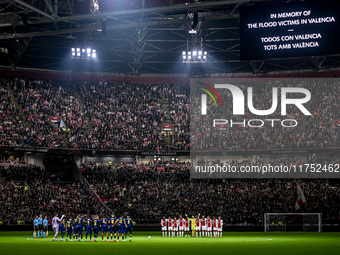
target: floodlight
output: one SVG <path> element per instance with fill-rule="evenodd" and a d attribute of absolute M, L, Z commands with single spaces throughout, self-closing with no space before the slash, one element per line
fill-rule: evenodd
<path fill-rule="evenodd" d="M 182 51 L 182 55 L 183 63 L 195 63 L 193 64 L 200 63 L 205 63 L 207 60 L 207 51 L 203 51 L 202 47 L 191 51 Z"/>
<path fill-rule="evenodd" d="M 73 51 L 71 52 L 75 52 L 75 48 L 70 49 Z"/>
<path fill-rule="evenodd" d="M 89 53 L 91 53 L 91 49 L 89 48 L 87 48 L 86 52 Z"/>
<path fill-rule="evenodd" d="M 96 53 L 92 53 L 92 58 L 96 58 Z"/>
<path fill-rule="evenodd" d="M 80 48 L 77 48 L 77 52 L 80 52 Z"/>

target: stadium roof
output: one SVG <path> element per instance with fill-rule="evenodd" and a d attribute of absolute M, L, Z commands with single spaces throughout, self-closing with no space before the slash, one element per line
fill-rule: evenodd
<path fill-rule="evenodd" d="M 164 0 L 110 0 L 69 0 L 0 0 L 0 67 L 13 69 L 26 68 L 38 70 L 55 70 L 76 73 L 92 72 L 137 75 L 203 75 L 239 73 L 258 74 L 272 72 L 288 72 L 298 70 L 309 70 L 318 71 L 340 67 L 340 56 L 324 56 L 287 59 L 275 59 L 263 61 L 240 61 L 239 14 L 239 6 L 254 5 L 272 1 L 261 0 L 257 1 L 235 0 L 224 1 Z M 193 48 L 203 46 L 208 55 L 208 63 L 186 64 L 182 63 L 182 52 Z M 79 59 L 71 58 L 71 48 L 96 48 L 97 55 L 95 59 Z M 190 34 L 191 27 L 195 27 L 196 33 Z"/>

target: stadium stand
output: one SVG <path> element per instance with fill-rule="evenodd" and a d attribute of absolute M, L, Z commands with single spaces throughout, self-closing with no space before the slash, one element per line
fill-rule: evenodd
<path fill-rule="evenodd" d="M 1 145 L 32 147 L 97 149 L 102 150 L 190 150 L 190 117 L 189 100 L 194 100 L 199 103 L 197 98 L 190 98 L 188 84 L 140 84 L 73 82 L 63 82 L 42 80 L 0 79 Z M 262 224 L 264 212 L 293 212 L 292 206 L 295 202 L 295 181 L 286 179 L 227 180 L 189 179 L 189 163 L 156 161 L 147 164 L 125 163 L 111 165 L 92 161 L 83 163 L 80 168 L 82 175 L 89 183 L 103 203 L 115 212 L 129 211 L 140 224 L 158 223 L 163 216 L 176 215 L 180 213 L 214 215 L 221 215 L 225 222 L 233 224 L 247 222 L 255 224 Z M 21 164 L 20 160 L 8 160 L 3 157 L 0 173 L 0 217 L 7 222 L 14 223 L 20 219 L 29 223 L 38 210 L 50 217 L 56 212 L 61 211 L 72 216 L 78 213 L 99 214 L 102 209 L 95 196 L 80 182 L 66 183 L 56 183 L 57 176 L 37 166 Z M 338 84 L 333 84 L 320 89 L 320 84 L 312 84 L 308 88 L 315 95 L 310 109 L 313 113 L 313 117 L 305 117 L 295 112 L 294 118 L 304 123 L 304 128 L 293 132 L 282 129 L 279 133 L 269 130 L 255 129 L 248 131 L 242 128 L 237 128 L 237 132 L 228 132 L 224 143 L 220 145 L 216 134 L 212 136 L 209 144 L 201 143 L 197 133 L 193 148 L 203 148 L 208 145 L 219 150 L 220 146 L 233 150 L 288 148 L 323 148 L 339 146 L 338 129 L 334 124 L 340 104 L 330 104 L 328 98 L 333 97 L 337 103 L 336 95 L 340 92 Z M 329 185 L 328 180 L 304 180 L 299 183 L 308 197 L 308 204 L 302 208 L 303 212 L 322 212 L 324 222 L 332 223 L 337 221 L 339 209 L 339 185 Z M 327 158 L 316 156 L 310 159 L 296 157 L 286 159 L 278 158 L 225 162 L 227 164 L 291 164 L 339 162 L 339 157 Z M 274 83 L 269 83 L 262 87 L 257 86 L 255 104 L 270 108 L 272 95 L 265 93 Z M 164 122 L 172 123 L 175 127 L 171 133 L 165 134 L 160 132 L 160 125 Z M 201 117 L 197 116 L 197 122 L 193 124 L 193 132 L 198 124 L 218 116 Z M 231 94 L 223 91 L 221 96 L 230 100 Z M 203 162 L 203 164 L 213 164 L 218 162 Z M 247 112 L 248 118 L 253 116 Z M 230 106 L 226 111 L 231 112 Z"/>
<path fill-rule="evenodd" d="M 2 117 L 3 121 L 2 128 L 1 145 L 11 144 L 19 146 L 34 146 L 54 148 L 73 148 L 96 149 L 129 150 L 188 150 L 190 145 L 189 132 L 190 128 L 189 85 L 136 84 L 83 83 L 79 89 L 80 84 L 74 83 L 14 79 L 12 80 L 3 79 L 1 83 Z M 336 96 L 339 92 L 339 85 L 322 86 L 322 79 L 318 79 L 320 84 L 307 85 L 314 96 L 310 105 L 313 116 L 304 116 L 299 112 L 293 111 L 292 106 L 287 110 L 288 114 L 294 114 L 294 118 L 299 122 L 303 123 L 303 128 L 291 130 L 280 127 L 274 129 L 265 127 L 265 136 L 261 135 L 264 128 L 247 130 L 242 127 L 235 128 L 234 132 L 223 133 L 224 139 L 219 139 L 218 131 L 213 131 L 209 142 L 202 143 L 204 134 L 209 130 L 200 128 L 199 133 L 195 133 L 195 126 L 204 127 L 203 123 L 217 117 L 219 111 L 210 116 L 200 116 L 196 111 L 196 120 L 191 131 L 195 134 L 194 139 L 193 149 L 211 148 L 216 149 L 226 148 L 230 150 L 300 148 L 323 148 L 340 146 L 339 129 L 333 124 L 338 117 L 337 113 L 339 106 Z M 271 108 L 271 94 L 265 91 L 270 91 L 274 84 L 269 82 L 266 86 L 255 86 L 256 96 L 253 104 L 265 108 Z M 170 121 L 175 126 L 171 134 L 161 134 L 159 127 L 163 121 Z M 53 117 L 62 119 L 65 127 L 53 125 L 51 121 Z M 167 108 L 163 108 L 162 101 L 163 96 L 168 100 L 169 104 Z M 231 94 L 225 91 L 221 96 L 231 100 Z M 245 115 L 250 118 L 255 117 L 248 111 Z M 226 110 L 229 115 L 232 110 L 231 105 Z M 241 122 L 244 118 L 238 117 L 234 121 Z M 192 98 L 197 104 L 199 103 L 198 98 Z M 281 117 L 273 114 L 272 118 Z M 83 104 L 77 99 L 82 98 Z"/>
<path fill-rule="evenodd" d="M 241 224 L 245 222 L 249 224 L 263 224 L 263 214 L 268 211 L 275 212 L 295 212 L 294 208 L 296 192 L 295 181 L 283 179 L 242 179 L 238 180 L 204 179 L 189 179 L 189 163 L 176 163 L 162 162 L 163 169 L 156 164 L 146 164 L 138 165 L 130 163 L 115 165 L 111 168 L 107 163 L 88 162 L 82 165 L 83 175 L 89 182 L 105 205 L 117 213 L 129 211 L 139 224 L 151 224 L 158 223 L 161 218 L 184 213 L 195 215 L 199 213 L 206 215 L 221 215 L 227 224 Z M 53 177 L 39 167 L 26 165 L 11 165 L 7 167 L 1 166 L 0 186 L 1 190 L 0 209 L 0 217 L 7 222 L 15 223 L 20 219 L 26 222 L 30 222 L 37 211 L 50 216 L 60 211 L 72 216 L 78 213 L 85 214 L 101 214 L 101 205 L 81 183 L 58 184 Z M 339 185 L 330 185 L 327 180 L 310 180 L 306 179 L 299 182 L 308 198 L 308 203 L 302 208 L 301 212 L 322 212 L 323 223 L 337 223 L 339 209 Z M 276 163 L 288 163 L 283 160 L 276 159 Z M 297 158 L 292 161 L 302 163 Z M 14 184 L 14 183 L 22 182 L 21 186 Z M 339 160 L 331 158 L 330 161 Z"/>

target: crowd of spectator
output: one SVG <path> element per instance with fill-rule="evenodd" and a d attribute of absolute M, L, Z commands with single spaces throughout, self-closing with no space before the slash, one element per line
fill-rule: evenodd
<path fill-rule="evenodd" d="M 85 114 L 89 117 L 94 129 L 78 141 L 79 146 L 85 148 L 94 148 L 124 150 L 129 149 L 154 150 L 158 147 L 164 148 L 164 138 L 157 129 L 162 122 L 166 117 L 166 113 L 162 109 L 162 86 L 154 84 L 115 84 L 101 83 L 97 84 L 85 83 L 82 86 L 81 93 L 85 108 Z"/>
<path fill-rule="evenodd" d="M 5 145 L 22 145 L 24 140 L 27 136 L 29 132 L 29 128 L 25 127 L 23 121 L 20 117 L 21 113 L 19 109 L 15 104 L 11 98 L 10 94 L 11 86 L 11 80 L 4 79 L 0 79 L 0 144 Z"/>
<path fill-rule="evenodd" d="M 177 85 L 155 84 L 92 83 L 83 82 L 75 83 L 41 80 L 5 79 L 0 80 L 0 107 L 2 123 L 0 127 L 1 134 L 0 141 L 2 145 L 26 146 L 33 146 L 55 148 L 67 148 L 130 150 L 157 150 L 174 149 L 189 150 L 188 86 L 184 84 L 185 90 L 177 90 Z M 160 125 L 167 120 L 174 121 L 175 130 L 170 135 L 160 133 Z M 162 96 L 169 98 L 171 113 L 162 107 Z M 172 144 L 165 143 L 165 139 L 171 137 Z"/>
<path fill-rule="evenodd" d="M 340 87 L 336 79 L 315 79 L 306 81 L 298 79 L 267 81 L 256 83 L 237 83 L 246 96 L 248 86 L 253 87 L 253 98 L 252 103 L 255 109 L 269 109 L 272 105 L 272 87 L 278 87 L 278 106 L 275 112 L 263 119 L 294 119 L 299 125 L 294 128 L 284 127 L 278 120 L 274 123 L 266 121 L 262 128 L 250 128 L 247 122 L 251 119 L 260 119 L 245 107 L 245 116 L 233 115 L 232 95 L 228 89 L 217 89 L 224 106 L 215 107 L 213 100 L 208 100 L 208 115 L 200 115 L 201 91 L 193 89 L 190 94 L 190 86 L 186 84 L 140 84 L 118 83 L 63 82 L 42 80 L 0 79 L 0 143 L 4 145 L 25 146 L 34 146 L 56 148 L 108 149 L 113 150 L 189 150 L 213 149 L 234 150 L 264 149 L 315 148 L 336 147 L 340 145 L 338 124 L 334 123 L 339 119 L 339 97 Z M 287 116 L 281 116 L 281 88 L 289 86 L 306 88 L 311 92 L 312 98 L 305 106 L 312 115 L 306 116 L 292 104 L 286 106 Z M 228 127 L 223 130 L 212 127 L 213 119 L 229 119 Z M 174 128 L 168 133 L 162 133 L 160 128 L 163 123 L 171 124 Z M 288 98 L 304 98 L 303 94 L 289 93 Z M 245 124 L 230 126 L 230 120 Z M 259 125 L 259 121 L 251 124 Z"/>
<path fill-rule="evenodd" d="M 206 215 L 221 215 L 227 224 L 238 224 L 246 222 L 254 224 L 263 224 L 263 213 L 290 213 L 295 212 L 296 194 L 296 181 L 288 179 L 190 179 L 190 165 L 186 163 L 162 162 L 165 164 L 146 164 L 138 165 L 134 163 L 124 163 L 111 167 L 106 163 L 93 163 L 87 163 L 86 177 L 99 196 L 109 208 L 116 212 L 128 211 L 139 224 L 158 223 L 162 217 L 176 216 L 180 214 L 197 215 L 198 213 Z M 339 215 L 340 190 L 338 185 L 332 186 L 326 179 L 321 180 L 303 180 L 299 182 L 308 201 L 298 212 L 322 212 L 324 223 L 338 223 Z M 259 159 L 262 163 L 271 164 L 295 164 L 310 163 L 315 161 L 319 163 L 334 162 L 340 158 L 315 158 L 308 160 L 295 158 L 287 159 Z M 253 164 L 260 164 L 256 160 Z"/>
<path fill-rule="evenodd" d="M 0 163 L 5 164 L 26 164 L 26 163 L 23 159 L 22 157 L 16 157 L 16 158 L 13 156 L 8 156 L 10 157 L 2 156 L 4 157 L 0 158 Z"/>
<path fill-rule="evenodd" d="M 190 112 L 189 108 L 190 104 L 190 87 L 185 84 L 171 84 L 166 87 L 166 93 L 169 99 L 170 118 L 174 126 L 175 135 L 171 136 L 171 149 L 187 150 L 190 145 Z"/>
<path fill-rule="evenodd" d="M 14 96 L 18 103 L 25 117 L 26 122 L 29 124 L 30 129 L 27 135 L 27 139 L 22 141 L 23 145 L 55 148 L 68 146 L 64 134 L 66 130 L 69 134 L 68 139 L 69 144 L 73 142 L 72 136 L 82 128 L 83 120 L 80 110 L 80 105 L 77 99 L 74 95 L 72 88 L 66 84 L 56 82 L 41 80 L 28 81 L 24 80 L 14 80 L 13 89 Z M 64 125 L 61 124 L 63 120 Z"/>
<path fill-rule="evenodd" d="M 79 183 L 61 184 L 57 181 L 51 181 L 50 174 L 38 166 L 26 165 L 14 165 L 6 166 L 2 165 L 0 168 L 0 217 L 5 224 L 15 224 L 20 220 L 27 224 L 32 222 L 36 215 L 41 214 L 48 216 L 49 220 L 54 216 L 56 212 L 73 217 L 79 213 L 83 213 L 99 214 L 102 209 L 93 195 Z"/>
<path fill-rule="evenodd" d="M 5 222 L 14 223 L 21 220 L 27 223 L 32 221 L 35 215 L 41 213 L 51 218 L 55 211 L 72 217 L 78 213 L 87 214 L 99 214 L 105 211 L 105 206 L 114 211 L 117 215 L 127 211 L 140 224 L 151 224 L 158 223 L 162 217 L 176 216 L 180 214 L 197 215 L 198 213 L 206 215 L 220 215 L 224 220 L 226 224 L 238 224 L 246 222 L 254 224 L 263 224 L 263 217 L 264 213 L 296 212 L 294 206 L 296 202 L 296 181 L 288 179 L 190 179 L 190 163 L 178 162 L 164 162 L 164 164 L 147 164 L 123 163 L 111 166 L 107 163 L 88 162 L 81 167 L 88 184 L 74 183 L 64 184 L 51 179 L 51 175 L 40 167 L 29 165 L 14 165 L 0 166 L 0 216 Z M 323 223 L 337 223 L 339 219 L 339 209 L 340 190 L 338 185 L 330 185 L 328 181 L 324 180 L 299 180 L 308 202 L 298 212 L 322 212 Z M 280 163 L 279 159 L 274 163 Z M 17 184 L 20 180 L 23 184 Z M 291 161 L 296 162 L 298 158 Z"/>

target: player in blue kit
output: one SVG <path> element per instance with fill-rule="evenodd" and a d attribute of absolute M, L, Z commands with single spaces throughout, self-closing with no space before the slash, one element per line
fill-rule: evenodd
<path fill-rule="evenodd" d="M 93 241 L 91 240 L 92 234 L 93 224 L 93 220 L 90 218 L 89 218 L 85 221 L 86 231 L 86 242 L 87 240 L 88 234 L 90 238 L 90 241 Z"/>
<path fill-rule="evenodd" d="M 118 227 L 118 236 L 117 240 L 119 243 L 119 237 L 121 233 L 122 235 L 122 240 L 124 243 L 124 234 L 126 225 L 125 220 L 125 219 L 122 215 L 121 217 L 117 219 Z"/>
<path fill-rule="evenodd" d="M 100 222 L 98 218 L 98 217 L 97 215 L 93 221 L 93 226 L 94 236 L 94 240 L 96 243 L 96 238 L 98 237 L 99 231 Z"/>
<path fill-rule="evenodd" d="M 110 220 L 109 218 L 109 222 L 110 226 L 109 225 L 110 231 L 111 241 L 112 243 L 112 236 L 113 234 L 111 233 L 114 233 L 114 240 L 116 243 L 116 239 L 117 227 L 116 225 L 117 219 L 112 213 Z"/>
<path fill-rule="evenodd" d="M 109 223 L 107 219 L 106 218 L 102 218 L 101 220 L 101 224 L 102 238 L 102 243 L 104 240 L 103 241 L 104 235 L 105 232 L 106 234 L 108 243 L 109 241 L 108 227 L 108 223 Z"/>
<path fill-rule="evenodd" d="M 37 238 L 37 233 L 39 230 L 38 220 L 38 216 L 37 215 L 33 222 L 34 230 L 33 237 L 36 238 Z"/>
<path fill-rule="evenodd" d="M 83 236 L 84 224 L 83 226 L 84 218 L 82 216 L 78 216 L 78 240 L 79 241 L 80 237 L 82 242 L 83 240 Z"/>
<path fill-rule="evenodd" d="M 59 225 L 59 230 L 61 233 L 61 241 L 64 241 L 64 237 L 63 239 L 65 232 L 66 229 L 64 228 L 66 227 L 65 220 L 62 220 Z"/>
<path fill-rule="evenodd" d="M 73 221 L 72 223 L 73 227 L 73 238 L 75 242 L 78 238 L 78 217 L 76 217 Z"/>
<path fill-rule="evenodd" d="M 133 221 L 131 217 L 126 214 L 125 219 L 126 226 L 125 231 L 125 241 L 127 241 L 127 235 L 129 231 L 130 234 L 130 242 L 131 242 L 133 225 Z"/>
<path fill-rule="evenodd" d="M 66 242 L 68 239 L 68 237 L 70 237 L 70 241 L 72 241 L 72 229 L 73 223 L 71 217 L 70 219 L 66 221 L 66 227 L 67 231 Z"/>
<path fill-rule="evenodd" d="M 48 235 L 48 223 L 47 216 L 45 216 L 45 219 L 43 221 L 43 232 L 44 236 L 42 236 L 46 238 Z"/>

